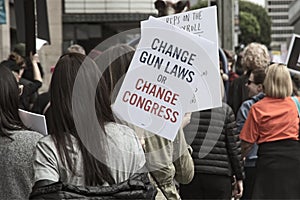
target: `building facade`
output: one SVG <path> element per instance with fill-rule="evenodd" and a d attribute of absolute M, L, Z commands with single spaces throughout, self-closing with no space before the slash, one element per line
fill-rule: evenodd
<path fill-rule="evenodd" d="M 289 22 L 289 9 L 290 5 L 296 0 L 266 0 L 265 4 L 267 12 L 271 19 L 271 46 L 272 50 L 282 50 L 282 46 L 286 46 L 287 41 L 289 40 L 294 32 L 294 26 L 292 26 Z"/>
<path fill-rule="evenodd" d="M 299 1 L 295 1 L 290 5 L 289 10 L 289 21 L 290 25 L 294 27 L 294 33 L 299 34 L 300 36 L 300 1 L 298 0 Z"/>
<path fill-rule="evenodd" d="M 157 12 L 154 7 L 154 0 L 141 0 L 137 1 L 129 0 L 47 0 L 47 5 L 51 43 L 52 44 L 43 46 L 38 52 L 45 74 L 42 92 L 47 90 L 51 79 L 51 75 L 50 71 L 51 67 L 55 65 L 58 59 L 65 51 L 69 45 L 76 43 L 82 45 L 88 54 L 93 48 L 106 39 L 116 34 L 126 30 L 139 28 L 139 22 L 146 19 L 151 15 L 155 16 Z M 0 24 L 0 54 L 1 60 L 6 59 L 14 46 L 18 41 L 17 34 L 18 30 L 16 24 L 16 19 L 15 8 L 14 0 L 5 0 L 6 16 L 6 24 Z M 138 29 L 136 32 L 132 32 L 118 42 L 127 42 L 137 36 Z"/>
<path fill-rule="evenodd" d="M 99 43 L 111 36 L 127 30 L 139 28 L 140 24 L 140 21 L 148 19 L 149 15 L 156 16 L 157 11 L 154 7 L 154 0 L 141 0 L 137 1 L 129 0 L 63 0 L 62 20 L 63 22 L 63 50 L 73 43 L 82 44 L 88 53 Z M 125 43 L 134 38 L 139 33 L 137 32 L 129 34 L 124 38 L 120 38 L 121 42 Z"/>

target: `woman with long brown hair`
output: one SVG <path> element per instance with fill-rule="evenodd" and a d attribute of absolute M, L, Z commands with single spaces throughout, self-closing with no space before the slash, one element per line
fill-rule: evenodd
<path fill-rule="evenodd" d="M 30 130 L 23 124 L 18 114 L 19 96 L 20 93 L 18 84 L 14 75 L 9 69 L 4 66 L 0 66 L 0 140 L 0 175 L 1 179 L 0 186 L 0 199 L 28 199 L 33 183 L 33 169 L 32 165 L 35 146 L 38 141 L 42 136 L 41 134 Z"/>
<path fill-rule="evenodd" d="M 127 180 L 133 174 L 139 171 L 144 166 L 145 160 L 142 148 L 133 130 L 127 127 L 116 123 L 111 110 L 107 87 L 103 79 L 93 82 L 97 77 L 101 77 L 101 73 L 93 60 L 86 56 L 78 53 L 68 53 L 60 57 L 56 65 L 52 78 L 50 86 L 50 91 L 49 130 L 50 135 L 40 140 L 37 146 L 36 155 L 34 165 L 36 185 L 50 184 L 48 182 L 56 182 L 60 180 L 66 183 L 82 186 L 94 186 L 109 185 Z M 87 97 L 92 103 L 84 101 Z M 88 109 L 92 107 L 92 112 Z"/>

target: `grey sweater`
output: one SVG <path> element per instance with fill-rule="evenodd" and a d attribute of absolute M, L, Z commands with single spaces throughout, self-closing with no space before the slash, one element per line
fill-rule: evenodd
<path fill-rule="evenodd" d="M 28 199 L 29 195 L 31 191 L 33 180 L 33 154 L 35 149 L 35 145 L 42 136 L 41 134 L 33 131 L 21 130 L 23 131 L 16 131 L 12 132 L 12 136 L 13 140 L 9 138 L 0 136 L 0 187 L 0 200 L 23 199 Z"/>

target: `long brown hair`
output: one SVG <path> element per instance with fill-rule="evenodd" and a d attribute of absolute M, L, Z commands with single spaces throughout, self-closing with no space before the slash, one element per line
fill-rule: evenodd
<path fill-rule="evenodd" d="M 9 131 L 19 130 L 26 129 L 20 118 L 18 113 L 19 97 L 19 90 L 17 81 L 11 70 L 10 70 L 5 66 L 0 66 L 0 121 L 0 136 L 3 136 L 10 137 L 10 135 Z"/>
<path fill-rule="evenodd" d="M 95 61 L 101 68 L 104 73 L 103 72 L 103 77 L 108 85 L 109 91 L 108 95 L 111 96 L 112 100 L 115 98 L 121 84 L 130 65 L 133 56 L 135 51 L 134 48 L 128 45 L 124 44 L 120 44 L 111 47 L 102 53 Z"/>
<path fill-rule="evenodd" d="M 75 170 L 72 166 L 72 161 L 67 149 L 67 144 L 74 145 L 71 138 L 71 134 L 78 140 L 78 144 L 83 156 L 83 165 L 86 185 L 101 185 L 106 182 L 110 184 L 115 183 L 108 168 L 105 164 L 101 162 L 106 160 L 107 155 L 105 146 L 102 144 L 106 137 L 104 126 L 106 122 L 113 122 L 114 120 L 111 108 L 110 107 L 110 101 L 107 95 L 108 90 L 104 80 L 100 80 L 97 86 L 94 108 L 95 107 L 99 124 L 103 131 L 100 132 L 95 139 L 98 144 L 98 150 L 101 160 L 96 159 L 81 139 L 81 135 L 85 135 L 89 138 L 91 133 L 87 131 L 83 133 L 79 133 L 75 126 L 74 115 L 74 109 L 72 103 L 72 94 L 74 90 L 74 85 L 78 71 L 83 64 L 84 63 L 90 67 L 97 67 L 95 63 L 88 57 L 82 54 L 76 53 L 68 53 L 62 56 L 61 56 L 56 65 L 52 78 L 50 86 L 50 100 L 51 104 L 49 112 L 50 116 L 49 131 L 54 140 L 63 164 L 64 165 L 69 167 L 74 174 Z M 85 104 L 81 104 L 83 112 Z M 85 80 L 90 81 L 88 75 Z M 85 115 L 89 116 L 89 113 L 82 113 Z"/>

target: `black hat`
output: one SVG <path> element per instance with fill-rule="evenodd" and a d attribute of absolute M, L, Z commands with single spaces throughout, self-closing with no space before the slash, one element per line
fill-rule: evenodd
<path fill-rule="evenodd" d="M 23 43 L 19 43 L 15 45 L 13 51 L 14 52 L 18 54 L 23 57 L 26 57 L 25 46 L 25 44 Z"/>

